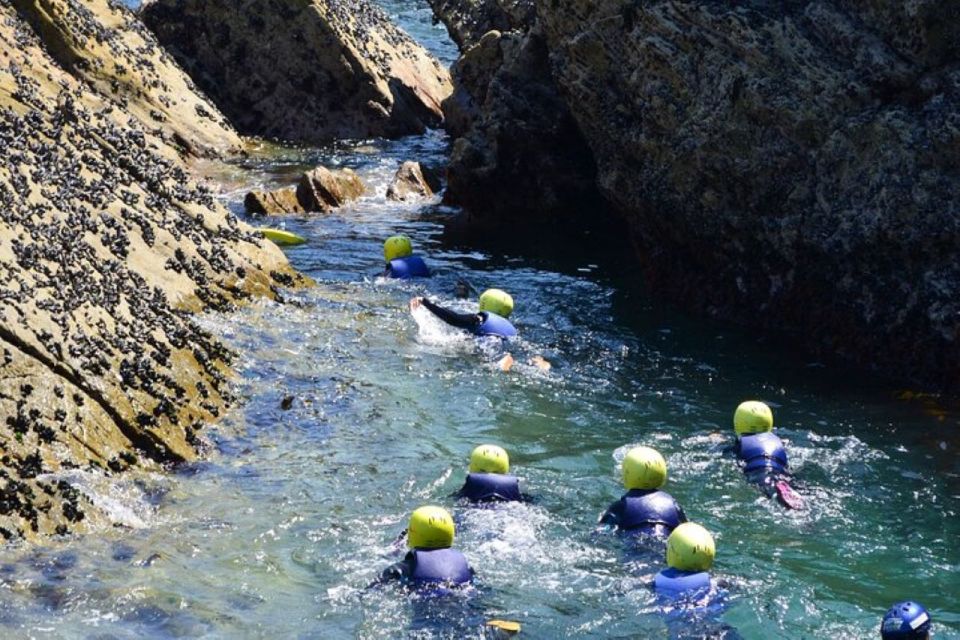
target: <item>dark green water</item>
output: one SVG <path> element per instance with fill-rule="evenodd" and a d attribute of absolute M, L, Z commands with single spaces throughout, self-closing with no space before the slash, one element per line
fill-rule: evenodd
<path fill-rule="evenodd" d="M 116 486 L 89 475 L 75 478 L 92 497 L 129 526 L 29 550 L 7 549 L 0 560 L 0 636 L 22 638 L 215 638 L 478 637 L 481 622 L 493 616 L 521 621 L 525 637 L 711 637 L 726 624 L 745 638 L 876 638 L 880 615 L 892 601 L 914 597 L 931 609 L 938 638 L 960 638 L 960 519 L 957 415 L 943 399 L 897 400 L 895 389 L 873 379 L 822 365 L 744 332 L 677 314 L 631 286 L 630 274 L 600 258 L 547 261 L 442 242 L 442 223 L 451 213 L 435 207 L 390 204 L 381 195 L 400 160 L 443 160 L 447 143 L 439 133 L 405 140 L 276 153 L 233 170 L 227 202 L 236 207 L 245 187 L 286 184 L 299 168 L 319 163 L 356 167 L 370 188 L 370 196 L 332 216 L 286 220 L 286 226 L 310 238 L 310 244 L 288 251 L 292 262 L 319 282 L 317 289 L 293 294 L 288 305 L 262 303 L 238 313 L 200 320 L 240 351 L 238 391 L 245 400 L 222 425 L 209 429 L 210 459 L 167 476 L 128 478 Z M 712 621 L 663 614 L 647 584 L 660 565 L 655 556 L 628 555 L 617 537 L 591 535 L 596 516 L 620 494 L 616 458 L 633 443 L 656 446 L 669 461 L 668 489 L 717 539 L 716 576 L 729 585 L 725 609 Z M 365 591 L 365 586 L 399 555 L 391 544 L 412 509 L 427 502 L 456 508 L 458 544 L 478 572 L 480 589 L 469 595 L 441 600 L 413 600 L 395 591 Z M 523 340 L 513 349 L 521 363 L 510 375 L 499 373 L 473 342 L 429 323 L 421 329 L 405 307 L 410 296 L 429 293 L 450 304 L 457 277 L 512 292 Z M 769 401 L 812 509 L 789 514 L 759 496 L 721 450 L 730 439 L 732 409 L 746 397 Z M 456 507 L 447 496 L 461 485 L 470 449 L 486 441 L 504 445 L 534 502 L 486 511 Z M 410 235 L 440 275 L 417 285 L 378 281 L 382 239 L 398 230 Z M 421 7 L 395 1 L 388 5 L 411 32 L 450 60 L 452 48 Z M 543 354 L 556 365 L 548 375 L 522 364 L 532 354 Z M 287 412 L 279 407 L 288 394 L 295 398 Z"/>

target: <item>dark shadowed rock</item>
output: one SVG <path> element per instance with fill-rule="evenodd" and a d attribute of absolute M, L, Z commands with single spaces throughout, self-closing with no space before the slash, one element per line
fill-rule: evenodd
<path fill-rule="evenodd" d="M 407 161 L 400 166 L 392 182 L 387 191 L 386 196 L 389 200 L 402 201 L 413 200 L 433 196 L 435 191 L 419 162 Z"/>
<path fill-rule="evenodd" d="M 596 188 L 594 159 L 551 75 L 548 54 L 543 37 L 537 30 L 526 31 L 489 32 L 465 52 L 452 69 L 456 91 L 444 103 L 448 131 L 456 138 L 447 172 L 446 202 L 461 205 L 470 212 L 483 212 L 476 217 L 478 223 L 537 226 L 549 220 L 599 219 L 605 217 L 602 202 Z"/>
<path fill-rule="evenodd" d="M 599 188 L 629 222 L 647 278 L 654 287 L 695 310 L 749 324 L 794 331 L 815 351 L 846 357 L 902 377 L 956 385 L 960 380 L 960 143 L 960 2 L 876 0 L 860 4 L 843 0 L 771 4 L 760 0 L 730 5 L 708 2 L 578 0 L 541 7 L 541 17 L 556 77 L 597 161 Z"/>
<path fill-rule="evenodd" d="M 524 30 L 533 24 L 535 16 L 535 5 L 533 0 L 428 0 L 435 13 L 444 23 L 452 40 L 463 50 L 478 42 L 482 36 L 490 31 Z"/>
<path fill-rule="evenodd" d="M 512 202 L 525 182 L 538 186 L 519 193 L 524 207 L 558 217 L 554 204 L 569 175 L 539 170 L 531 181 L 525 168 L 549 166 L 568 142 L 590 159 L 599 191 L 629 225 L 644 277 L 657 291 L 694 310 L 751 325 L 793 332 L 813 351 L 843 357 L 900 377 L 956 386 L 960 379 L 960 140 L 960 3 L 953 1 L 827 0 L 775 3 L 759 0 L 730 4 L 705 1 L 537 0 L 537 21 L 525 31 L 488 34 L 464 54 L 453 71 L 457 89 L 445 106 L 451 131 L 458 135 L 448 175 L 448 197 L 466 205 L 477 220 L 503 219 L 493 202 Z M 574 125 L 546 126 L 557 113 L 568 113 Z M 478 2 L 446 0 L 463 13 Z"/>
<path fill-rule="evenodd" d="M 144 8 L 141 15 L 165 46 L 242 133 L 289 141 L 322 142 L 337 138 L 382 136 L 393 137 L 416 133 L 442 121 L 441 102 L 451 92 L 448 71 L 425 50 L 391 23 L 382 10 L 367 0 L 252 0 L 239 4 L 233 0 L 157 0 Z"/>

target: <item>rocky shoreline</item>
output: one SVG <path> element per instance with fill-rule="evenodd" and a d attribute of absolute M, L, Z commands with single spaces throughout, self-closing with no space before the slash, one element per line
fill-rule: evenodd
<path fill-rule="evenodd" d="M 351 2 L 257 0 L 239 9 L 232 3 L 155 0 L 137 13 L 109 0 L 0 0 L 0 138 L 4 147 L 0 169 L 0 347 L 0 413 L 0 537 L 12 539 L 90 531 L 113 523 L 75 483 L 78 471 L 112 476 L 132 469 L 160 469 L 201 456 L 200 429 L 222 416 L 233 400 L 229 386 L 233 353 L 191 319 L 194 312 L 227 310 L 256 297 L 281 299 L 280 288 L 309 284 L 287 262 L 281 251 L 226 211 L 191 173 L 195 158 L 222 159 L 242 152 L 246 143 L 238 131 L 302 144 L 347 137 L 396 136 L 419 132 L 442 121 L 441 103 L 451 91 L 448 71 L 366 0 Z M 353 173 L 320 168 L 306 174 L 296 191 L 267 193 L 254 205 L 291 205 L 291 211 L 326 211 L 359 196 L 365 188 Z M 393 197 L 413 197 L 428 190 L 420 173 L 411 171 Z"/>
<path fill-rule="evenodd" d="M 262 240 L 217 204 L 208 190 L 190 180 L 187 161 L 192 154 L 213 156 L 239 148 L 240 138 L 210 102 L 192 89 L 192 84 L 127 9 L 97 0 L 35 2 L 2 0 L 0 10 L 0 136 L 4 145 L 0 170 L 0 388 L 0 534 L 6 539 L 89 531 L 111 522 L 69 479 L 79 469 L 113 476 L 133 468 L 150 469 L 197 458 L 200 444 L 197 432 L 228 408 L 231 352 L 191 320 L 193 311 L 229 308 L 252 297 L 277 297 L 279 288 L 303 282 L 276 247 Z"/>
<path fill-rule="evenodd" d="M 844 360 L 900 380 L 954 390 L 960 385 L 960 123 L 960 27 L 954 7 L 940 2 L 873 2 L 862 6 L 836 1 L 810 1 L 781 6 L 758 1 L 725 6 L 710 2 L 587 0 L 559 3 L 536 0 L 430 0 L 463 52 L 453 71 L 455 94 L 443 104 L 449 130 L 456 140 L 449 170 L 448 202 L 466 207 L 473 225 L 499 225 L 510 219 L 541 225 L 561 221 L 572 230 L 591 228 L 604 204 L 628 227 L 642 280 L 655 293 L 691 311 L 795 337 L 809 351 L 821 357 Z"/>

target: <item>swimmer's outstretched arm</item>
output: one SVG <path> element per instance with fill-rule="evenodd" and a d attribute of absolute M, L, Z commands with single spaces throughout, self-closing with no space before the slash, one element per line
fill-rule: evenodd
<path fill-rule="evenodd" d="M 597 529 L 602 529 L 606 527 L 613 528 L 619 527 L 620 513 L 622 509 L 622 502 L 618 500 L 610 505 L 606 511 L 599 517 L 597 524 Z"/>
<path fill-rule="evenodd" d="M 460 313 L 447 309 L 436 304 L 425 298 L 419 297 L 415 297 L 410 300 L 410 305 L 411 311 L 422 305 L 440 319 L 449 325 L 471 331 L 475 331 L 481 323 L 482 319 L 478 314 L 472 313 Z"/>

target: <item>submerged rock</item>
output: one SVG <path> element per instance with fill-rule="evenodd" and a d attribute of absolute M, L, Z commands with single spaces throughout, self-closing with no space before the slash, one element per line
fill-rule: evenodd
<path fill-rule="evenodd" d="M 24 2 L 0 2 L 0 267 L 0 416 L 0 535 L 6 538 L 81 531 L 110 523 L 110 515 L 94 503 L 87 488 L 76 480 L 91 472 L 99 476 L 193 459 L 198 455 L 198 430 L 221 415 L 231 400 L 227 384 L 232 353 L 190 319 L 189 311 L 226 308 L 253 295 L 273 296 L 277 284 L 294 284 L 297 279 L 280 251 L 253 234 L 214 201 L 209 191 L 190 182 L 180 155 L 184 139 L 194 148 L 218 149 L 216 138 L 236 139 L 224 123 L 180 110 L 207 103 L 184 84 L 175 86 L 174 68 L 125 9 L 99 2 Z M 171 100 L 167 125 L 141 119 L 146 104 Z M 135 65 L 120 72 L 121 59 Z"/>
<path fill-rule="evenodd" d="M 902 377 L 956 386 L 960 381 L 960 210 L 960 56 L 960 27 L 954 3 L 881 1 L 857 4 L 836 0 L 773 4 L 757 0 L 730 5 L 703 1 L 576 0 L 562 3 L 537 1 L 537 21 L 521 36 L 503 34 L 495 42 L 479 43 L 498 70 L 470 73 L 491 79 L 482 93 L 460 80 L 469 74 L 454 69 L 455 79 L 470 92 L 448 119 L 463 130 L 450 165 L 448 193 L 469 207 L 474 217 L 497 219 L 500 213 L 486 204 L 516 198 L 517 176 L 505 171 L 513 148 L 522 147 L 524 162 L 512 165 L 521 177 L 528 166 L 552 162 L 562 138 L 538 145 L 525 114 L 540 115 L 559 100 L 574 122 L 572 139 L 596 167 L 595 186 L 629 225 L 643 275 L 652 288 L 693 310 L 747 324 L 795 333 L 814 351 L 843 357 Z M 562 172 L 540 172 L 541 188 L 524 191 L 529 209 L 550 210 L 567 178 Z M 539 81 L 521 72 L 540 60 Z M 457 67 L 480 56 L 468 48 Z"/>
<path fill-rule="evenodd" d="M 388 199 L 398 201 L 405 201 L 431 197 L 439 187 L 436 177 L 429 170 L 425 170 L 418 162 L 408 161 L 401 165 L 386 193 Z"/>
<path fill-rule="evenodd" d="M 289 141 L 322 142 L 337 138 L 392 137 L 418 133 L 442 121 L 441 102 L 451 91 L 448 72 L 437 60 L 391 23 L 383 11 L 368 0 L 251 0 L 240 5 L 230 0 L 156 0 L 143 8 L 142 17 L 200 87 L 215 101 L 242 133 Z"/>

